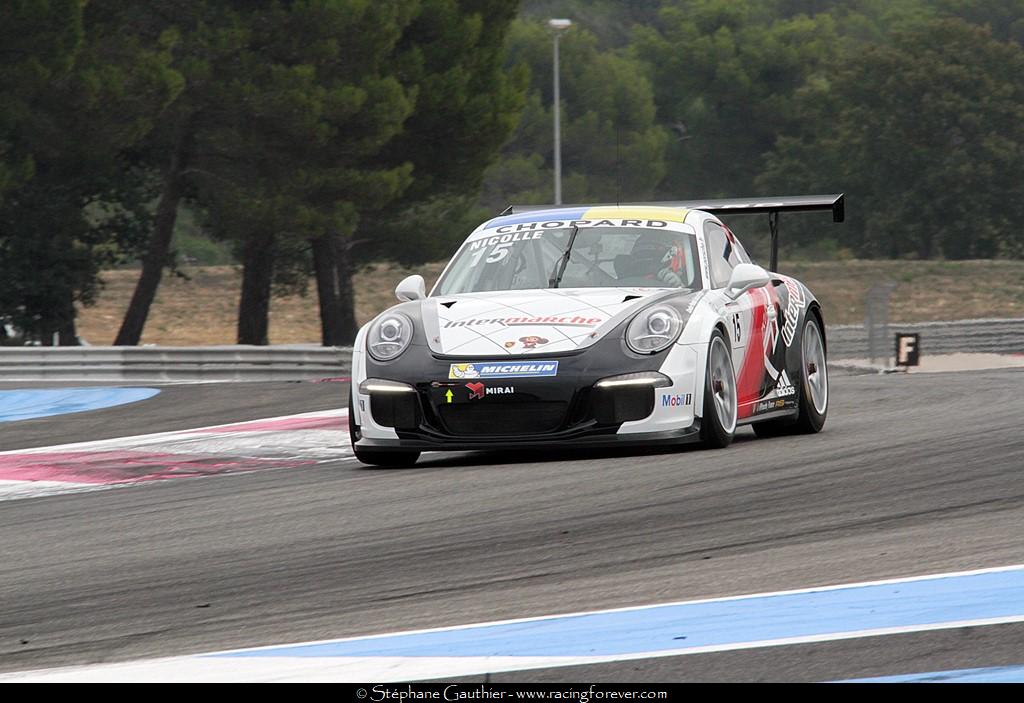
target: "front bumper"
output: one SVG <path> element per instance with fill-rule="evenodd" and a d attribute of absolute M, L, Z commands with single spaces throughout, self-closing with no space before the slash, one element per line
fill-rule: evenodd
<path fill-rule="evenodd" d="M 354 366 L 356 446 L 361 449 L 408 451 L 511 449 L 558 446 L 579 447 L 651 446 L 692 441 L 699 435 L 699 420 L 695 417 L 693 399 L 697 353 L 683 344 L 656 355 L 633 355 L 619 341 L 612 338 L 578 353 L 537 357 L 508 357 L 466 360 L 421 353 L 403 355 L 402 364 L 379 364 L 364 356 Z M 530 377 L 490 377 L 485 374 L 453 379 L 452 364 L 474 363 L 480 370 L 488 364 L 540 363 L 558 361 L 557 373 Z M 598 381 L 626 373 L 665 374 L 666 387 L 595 387 Z M 407 393 L 376 393 L 359 387 L 368 378 L 407 385 Z"/>

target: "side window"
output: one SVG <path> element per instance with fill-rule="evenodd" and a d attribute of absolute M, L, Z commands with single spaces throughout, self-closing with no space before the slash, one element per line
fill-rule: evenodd
<path fill-rule="evenodd" d="M 726 225 L 724 228 L 729 239 L 733 246 L 733 256 L 729 258 L 734 267 L 737 263 L 752 263 L 752 260 L 746 252 L 742 245 L 731 230 Z"/>
<path fill-rule="evenodd" d="M 727 285 L 734 267 L 740 260 L 730 237 L 728 237 L 724 228 L 717 223 L 707 220 L 704 225 L 705 240 L 707 247 L 707 253 L 712 281 L 710 286 L 714 289 L 722 288 Z"/>

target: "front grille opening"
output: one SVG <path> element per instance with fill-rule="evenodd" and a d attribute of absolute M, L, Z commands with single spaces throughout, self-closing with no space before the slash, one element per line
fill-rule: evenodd
<path fill-rule="evenodd" d="M 496 436 L 538 434 L 557 431 L 563 423 L 566 414 L 568 403 L 559 401 L 531 401 L 496 403 L 481 402 L 440 406 L 439 410 L 440 418 L 449 434 L 467 436 Z"/>

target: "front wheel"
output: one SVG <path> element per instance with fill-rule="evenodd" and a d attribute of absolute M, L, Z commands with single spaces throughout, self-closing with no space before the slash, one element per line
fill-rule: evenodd
<path fill-rule="evenodd" d="M 700 431 L 702 443 L 708 448 L 724 448 L 731 443 L 736 429 L 738 402 L 737 385 L 730 350 L 721 331 L 717 329 L 713 332 L 709 345 L 707 367 L 705 375 L 703 414 Z"/>
<path fill-rule="evenodd" d="M 417 451 L 388 451 L 362 450 L 356 447 L 357 438 L 357 431 L 354 418 L 354 394 L 350 394 L 350 399 L 348 417 L 348 424 L 351 441 L 356 459 L 364 464 L 388 468 L 399 468 L 413 466 L 421 454 Z"/>

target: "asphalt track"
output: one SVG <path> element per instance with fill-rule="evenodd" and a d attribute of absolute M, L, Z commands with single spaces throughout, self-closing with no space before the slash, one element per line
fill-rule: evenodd
<path fill-rule="evenodd" d="M 888 376 L 833 376 L 829 424 L 820 436 L 757 440 L 745 429 L 728 450 L 605 454 L 576 453 L 430 455 L 411 471 L 370 470 L 349 460 L 309 468 L 158 482 L 106 491 L 0 502 L 0 672 L 123 660 L 567 612 L 752 593 L 1024 563 L 1024 370 Z M 1024 625 L 1013 624 L 499 674 L 492 681 L 831 680 L 1024 664 Z M 344 383 L 179 384 L 140 404 L 0 425 L 0 449 L 5 450 L 193 427 L 339 407 L 348 393 Z"/>

